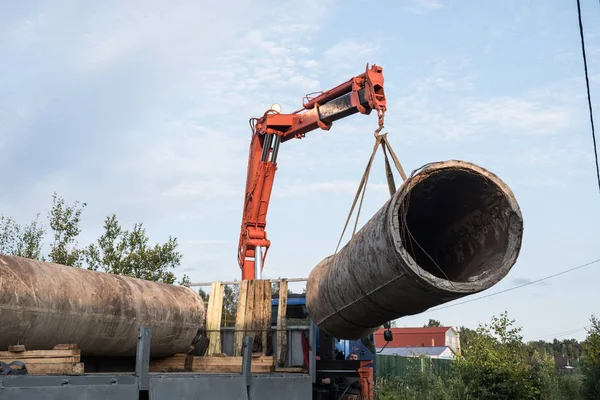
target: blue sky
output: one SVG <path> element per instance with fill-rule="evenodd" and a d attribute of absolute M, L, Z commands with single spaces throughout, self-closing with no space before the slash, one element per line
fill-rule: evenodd
<path fill-rule="evenodd" d="M 588 117 L 575 1 L 495 1 L 406 0 L 373 3 L 361 0 L 248 1 L 220 2 L 175 1 L 84 2 L 60 1 L 3 2 L 0 6 L 0 157 L 1 178 L 0 212 L 25 222 L 48 210 L 54 190 L 70 201 L 87 201 L 80 244 L 87 244 L 101 234 L 103 218 L 113 212 L 126 227 L 143 221 L 152 241 L 163 241 L 171 234 L 179 239 L 184 257 L 178 276 L 187 273 L 194 281 L 229 280 L 241 277 L 236 258 L 250 136 L 248 118 L 261 115 L 273 102 L 281 103 L 285 113 L 298 109 L 305 94 L 330 88 L 362 72 L 368 62 L 383 66 L 388 107 L 385 130 L 407 172 L 433 160 L 460 159 L 474 162 L 498 174 L 514 191 L 524 214 L 525 232 L 520 258 L 508 277 L 488 292 L 500 290 L 600 258 L 598 231 L 600 211 Z M 376 117 L 356 115 L 336 123 L 329 132 L 318 131 L 282 145 L 268 221 L 268 232 L 272 244 L 264 271 L 267 277 L 306 277 L 314 265 L 334 251 L 372 145 Z M 600 314 L 600 263 L 551 280 L 480 301 L 399 320 L 398 325 L 419 325 L 434 317 L 445 324 L 474 326 L 506 310 L 522 327 L 526 340 L 585 327 L 592 313 Z M 593 100 L 600 115 L 600 8 L 596 1 L 582 1 Z M 362 216 L 370 216 L 386 201 L 387 193 L 381 157 L 377 159 Z M 568 336 L 584 337 L 584 330 Z"/>

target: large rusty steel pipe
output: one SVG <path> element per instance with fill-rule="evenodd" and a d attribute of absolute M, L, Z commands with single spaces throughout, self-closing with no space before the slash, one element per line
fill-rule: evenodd
<path fill-rule="evenodd" d="M 152 327 L 151 356 L 160 357 L 189 352 L 199 336 L 205 317 L 204 303 L 198 294 L 186 287 L 159 283 L 128 277 L 5 255 L 0 255 L 0 349 L 6 349 L 9 345 L 22 344 L 28 349 L 52 349 L 56 344 L 75 343 L 85 356 L 132 356 L 136 354 L 138 326 L 148 326 Z"/>
<path fill-rule="evenodd" d="M 494 174 L 472 163 L 454 160 L 428 164 L 410 177 L 384 205 L 338 253 L 324 259 L 311 272 L 307 283 L 306 298 L 309 315 L 320 329 L 340 339 L 363 339 L 387 322 L 403 316 L 418 314 L 434 306 L 488 289 L 505 277 L 516 261 L 520 251 L 523 231 L 523 220 L 519 206 L 511 189 Z"/>

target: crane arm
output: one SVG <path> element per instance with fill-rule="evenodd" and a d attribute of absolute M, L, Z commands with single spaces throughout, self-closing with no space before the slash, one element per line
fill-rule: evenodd
<path fill-rule="evenodd" d="M 277 157 L 280 144 L 294 138 L 304 138 L 305 134 L 316 129 L 329 130 L 335 121 L 357 113 L 368 115 L 376 109 L 379 125 L 383 126 L 384 115 L 386 110 L 386 101 L 383 85 L 384 81 L 381 66 L 373 65 L 370 69 L 368 65 L 365 72 L 313 98 L 305 97 L 302 108 L 290 114 L 282 114 L 276 104 L 261 117 L 251 119 L 252 134 L 248 161 L 246 187 L 238 252 L 238 263 L 242 270 L 242 280 L 261 279 L 265 257 L 270 246 L 266 231 L 266 218 L 277 165 Z"/>

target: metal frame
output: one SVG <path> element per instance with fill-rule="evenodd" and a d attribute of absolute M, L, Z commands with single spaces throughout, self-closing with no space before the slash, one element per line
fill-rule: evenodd
<path fill-rule="evenodd" d="M 242 354 L 242 370 L 241 374 L 199 373 L 149 373 L 150 351 L 152 332 L 150 327 L 139 327 L 137 348 L 135 373 L 113 373 L 89 374 L 78 376 L 54 376 L 12 375 L 0 376 L 0 399 L 21 400 L 30 399 L 67 400 L 84 398 L 93 400 L 109 398 L 114 400 L 145 399 L 153 400 L 200 399 L 238 399 L 249 400 L 279 397 L 283 395 L 289 400 L 312 400 L 312 384 L 315 378 L 315 350 L 314 329 L 311 324 L 310 351 L 310 374 L 289 373 L 251 374 L 252 345 L 252 337 L 245 336 Z"/>

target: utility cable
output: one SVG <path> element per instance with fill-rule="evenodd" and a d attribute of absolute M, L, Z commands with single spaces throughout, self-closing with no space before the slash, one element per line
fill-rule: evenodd
<path fill-rule="evenodd" d="M 536 341 L 541 339 L 550 337 L 555 338 L 565 335 L 576 333 L 580 331 L 584 330 L 588 327 L 587 326 L 581 327 L 566 331 L 540 336 L 529 338 L 524 339 L 524 341 L 530 342 L 531 341 Z"/>
<path fill-rule="evenodd" d="M 596 169 L 599 191 L 600 189 L 600 169 L 599 165 L 597 149 L 595 133 L 594 121 L 592 105 L 589 82 L 587 60 L 585 48 L 585 44 L 583 28 L 582 22 L 580 0 L 577 0 L 577 5 L 580 35 L 585 76 L 587 92 L 588 105 L 591 127 Z"/>
<path fill-rule="evenodd" d="M 532 281 L 519 285 L 503 290 L 482 296 L 460 302 L 434 308 L 424 311 L 426 312 L 439 310 L 456 306 L 480 300 L 514 290 L 537 283 L 580 269 L 591 265 L 600 262 L 600 258 L 592 261 L 557 273 Z"/>

